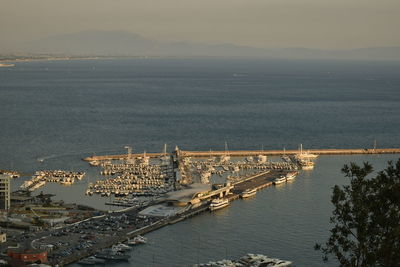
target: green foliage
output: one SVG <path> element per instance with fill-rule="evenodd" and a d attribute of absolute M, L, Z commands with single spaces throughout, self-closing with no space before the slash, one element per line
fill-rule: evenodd
<path fill-rule="evenodd" d="M 324 246 L 316 244 L 314 248 L 323 252 L 323 259 L 328 261 L 328 255 L 332 255 L 337 258 L 341 266 L 358 266 L 362 267 L 371 266 L 400 266 L 400 158 L 395 165 L 389 160 L 387 168 L 377 174 L 377 176 L 371 179 L 367 179 L 367 176 L 372 173 L 373 169 L 369 163 L 364 163 L 362 168 L 354 163 L 343 166 L 342 171 L 350 180 L 350 185 L 341 186 L 334 186 L 331 201 L 335 207 L 331 216 L 330 221 L 333 226 L 330 237 Z"/>

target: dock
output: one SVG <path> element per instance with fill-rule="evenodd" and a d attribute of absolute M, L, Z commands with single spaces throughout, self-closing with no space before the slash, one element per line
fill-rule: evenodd
<path fill-rule="evenodd" d="M 255 156 L 262 155 L 270 156 L 291 155 L 299 154 L 299 150 L 295 150 L 250 150 L 208 151 L 189 151 L 179 150 L 179 155 L 182 157 L 200 157 L 221 156 L 229 154 L 230 156 L 237 157 Z M 313 154 L 320 155 L 342 155 L 365 154 L 400 154 L 400 148 L 359 148 L 357 149 L 307 149 L 306 151 Z M 127 154 L 123 154 L 119 155 L 111 155 L 93 156 L 84 158 L 83 160 L 88 161 L 118 160 L 127 159 L 129 155 Z M 172 153 L 146 153 L 146 157 L 155 158 L 160 157 L 164 155 L 172 155 Z M 135 154 L 131 154 L 132 157 L 140 157 L 144 155 L 137 153 Z"/>

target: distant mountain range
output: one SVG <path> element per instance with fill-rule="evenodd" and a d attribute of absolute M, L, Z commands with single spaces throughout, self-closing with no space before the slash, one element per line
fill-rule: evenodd
<path fill-rule="evenodd" d="M 151 40 L 140 35 L 121 31 L 85 31 L 80 33 L 52 36 L 24 43 L 10 44 L 5 48 L 1 49 L 0 53 L 5 52 L 46 53 L 76 55 L 122 56 L 172 56 L 181 57 L 186 56 L 229 57 L 283 58 L 292 59 L 344 59 L 367 60 L 400 60 L 400 47 L 382 47 L 366 48 L 343 50 L 325 50 L 302 48 L 259 48 L 229 44 L 221 44 L 215 45 L 184 42 L 166 42 Z"/>

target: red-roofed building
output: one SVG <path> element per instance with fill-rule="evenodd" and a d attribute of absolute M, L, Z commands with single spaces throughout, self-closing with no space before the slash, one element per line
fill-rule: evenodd
<path fill-rule="evenodd" d="M 17 259 L 21 260 L 26 263 L 47 263 L 48 261 L 47 257 L 48 253 L 47 251 L 38 250 L 30 249 L 8 249 L 7 254 L 9 257 L 13 259 Z"/>

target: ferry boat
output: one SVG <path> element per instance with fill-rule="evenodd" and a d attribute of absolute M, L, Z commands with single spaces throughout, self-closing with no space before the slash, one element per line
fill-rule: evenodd
<path fill-rule="evenodd" d="M 286 176 L 282 176 L 278 178 L 276 178 L 274 179 L 273 184 L 275 185 L 283 183 L 287 182 L 286 181 Z"/>
<path fill-rule="evenodd" d="M 257 191 L 254 187 L 253 189 L 248 189 L 242 192 L 241 197 L 242 198 L 246 198 L 251 197 L 255 195 L 256 195 Z"/>
<path fill-rule="evenodd" d="M 223 208 L 229 205 L 229 200 L 225 198 L 219 198 L 212 200 L 212 201 L 210 205 L 210 209 L 211 211 Z"/>

